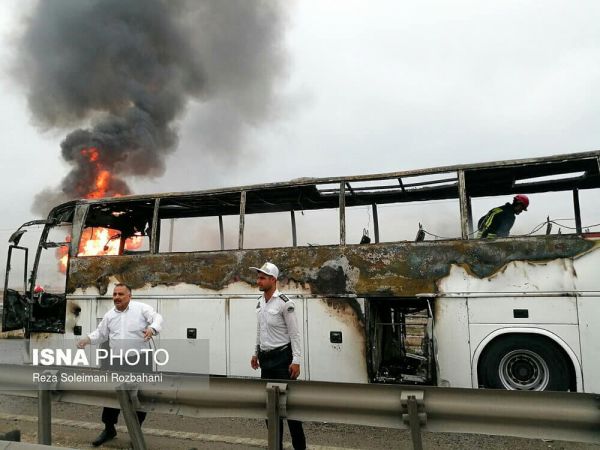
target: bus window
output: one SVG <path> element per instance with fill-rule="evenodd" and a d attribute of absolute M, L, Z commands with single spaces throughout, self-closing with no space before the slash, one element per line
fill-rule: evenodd
<path fill-rule="evenodd" d="M 160 229 L 159 252 L 183 252 L 206 251 L 213 251 L 221 249 L 221 235 L 220 230 L 219 217 L 213 216 L 209 217 L 173 218 L 160 220 Z M 236 249 L 238 245 L 239 221 L 239 216 L 225 216 L 220 219 L 223 226 L 223 249 Z"/>
<path fill-rule="evenodd" d="M 407 241 L 414 241 L 419 230 L 419 223 L 425 231 L 425 240 L 448 239 L 460 239 L 461 234 L 460 225 L 460 211 L 458 199 L 406 203 L 394 203 L 382 205 L 378 205 L 378 218 L 380 234 L 380 242 Z"/>
<path fill-rule="evenodd" d="M 288 247 L 292 246 L 292 229 L 290 212 L 276 212 L 272 213 L 246 214 L 245 218 L 244 237 L 244 248 L 248 249 L 280 247 Z"/>
<path fill-rule="evenodd" d="M 600 231 L 600 197 L 598 194 L 597 190 L 580 190 L 579 192 L 581 207 L 581 214 L 582 228 L 584 233 L 596 233 Z"/>
<path fill-rule="evenodd" d="M 361 244 L 374 243 L 375 241 L 374 225 L 371 205 L 361 205 L 363 206 L 346 207 L 345 213 L 346 221 L 346 244 Z"/>
<path fill-rule="evenodd" d="M 37 273 L 36 284 L 46 292 L 63 294 L 65 289 L 65 278 L 67 269 L 67 265 L 69 244 L 71 239 L 72 227 L 72 223 L 61 223 L 49 229 L 45 245 L 40 254 L 40 258 Z"/>
<path fill-rule="evenodd" d="M 78 248 L 78 256 L 118 255 L 149 251 L 154 201 L 139 201 L 137 202 L 115 202 L 91 205 L 87 215 Z"/>
<path fill-rule="evenodd" d="M 339 209 L 334 208 L 328 209 L 295 211 L 295 216 L 298 246 L 336 245 L 340 244 L 340 228 Z"/>
<path fill-rule="evenodd" d="M 167 252 L 179 252 L 212 251 L 224 249 L 237 249 L 239 241 L 240 192 L 227 193 L 199 196 L 186 196 L 161 199 L 158 212 L 159 226 L 159 240 L 158 251 L 162 253 Z"/>
<path fill-rule="evenodd" d="M 243 249 L 339 244 L 340 243 L 339 196 L 339 183 L 324 183 L 293 186 L 284 188 L 268 186 L 263 189 L 249 190 L 246 195 L 244 226 Z"/>
<path fill-rule="evenodd" d="M 421 226 L 427 239 L 452 239 L 461 237 L 460 220 L 460 211 L 458 199 L 458 180 L 456 172 L 443 172 L 436 174 L 407 176 L 400 178 L 388 178 L 372 180 L 349 180 L 344 183 L 346 244 L 406 241 L 414 241 Z"/>
<path fill-rule="evenodd" d="M 65 291 L 69 247 L 72 233 L 72 223 L 64 222 L 50 227 L 44 243 L 39 248 L 39 260 L 33 292 L 29 329 L 31 331 L 57 333 L 64 333 L 66 300 Z"/>
<path fill-rule="evenodd" d="M 30 277 L 30 271 L 32 268 L 36 250 L 44 227 L 43 225 L 35 225 L 24 228 L 26 229 L 18 243 L 19 249 L 12 249 L 11 256 L 7 269 L 9 269 L 5 279 L 6 284 L 6 288 L 18 291 L 23 295 L 29 288 L 28 284 Z M 24 251 L 19 248 L 27 249 L 28 253 L 26 258 Z M 27 258 L 27 266 L 26 268 L 25 264 Z"/>

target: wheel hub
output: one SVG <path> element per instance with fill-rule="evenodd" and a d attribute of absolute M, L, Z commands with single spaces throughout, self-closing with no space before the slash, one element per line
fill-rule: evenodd
<path fill-rule="evenodd" d="M 539 391 L 543 390 L 547 387 L 549 380 L 549 369 L 544 359 L 538 354 L 530 350 L 522 349 L 511 351 L 504 356 L 500 362 L 499 367 L 499 377 L 501 382 L 506 389 L 513 390 L 532 390 Z"/>

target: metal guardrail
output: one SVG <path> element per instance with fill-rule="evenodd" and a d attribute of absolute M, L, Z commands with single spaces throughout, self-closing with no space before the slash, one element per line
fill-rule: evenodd
<path fill-rule="evenodd" d="M 221 378 L 196 375 L 163 374 L 163 384 L 159 386 L 148 384 L 140 385 L 138 390 L 131 390 L 131 386 L 113 385 L 114 390 L 94 390 L 94 383 L 69 383 L 69 390 L 59 382 L 51 390 L 31 390 L 33 373 L 45 369 L 40 367 L 0 365 L 0 389 L 11 389 L 4 394 L 39 397 L 39 419 L 38 426 L 40 443 L 50 444 L 51 400 L 90 405 L 122 407 L 134 449 L 145 449 L 143 435 L 134 413 L 136 409 L 161 413 L 203 418 L 218 417 L 269 418 L 269 448 L 275 449 L 280 431 L 277 418 L 394 428 L 411 430 L 414 449 L 422 449 L 421 431 L 483 434 L 600 443 L 600 396 L 593 394 L 554 392 L 532 392 L 393 385 L 311 382 L 298 381 L 270 382 L 266 380 Z M 80 374 L 98 374 L 99 370 L 54 367 L 54 369 Z"/>

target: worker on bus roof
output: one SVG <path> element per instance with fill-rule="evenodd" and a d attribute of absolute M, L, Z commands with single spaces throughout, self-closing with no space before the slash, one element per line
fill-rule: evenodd
<path fill-rule="evenodd" d="M 516 215 L 519 215 L 522 211 L 526 211 L 529 204 L 529 199 L 526 195 L 518 194 L 513 198 L 513 202 L 492 209 L 485 215 L 478 220 L 478 238 L 486 238 L 507 237 L 515 221 Z"/>

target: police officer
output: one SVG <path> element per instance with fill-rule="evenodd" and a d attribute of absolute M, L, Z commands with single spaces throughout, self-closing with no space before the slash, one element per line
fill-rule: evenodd
<path fill-rule="evenodd" d="M 293 380 L 297 379 L 300 373 L 300 359 L 301 355 L 300 344 L 300 334 L 297 321 L 294 302 L 278 291 L 277 282 L 279 271 L 276 265 L 266 261 L 260 268 L 250 267 L 257 272 L 257 284 L 262 294 L 257 303 L 257 334 L 255 352 L 251 359 L 251 367 L 256 370 L 261 367 L 261 379 L 274 379 Z M 306 446 L 306 441 L 301 421 L 287 420 L 294 450 L 304 450 Z M 278 447 L 282 448 L 281 440 Z"/>

